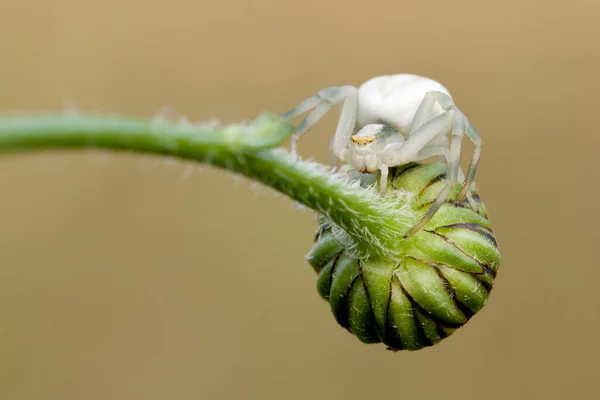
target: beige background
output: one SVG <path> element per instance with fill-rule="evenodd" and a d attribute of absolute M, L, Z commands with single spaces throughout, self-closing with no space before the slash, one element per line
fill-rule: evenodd
<path fill-rule="evenodd" d="M 288 199 L 253 188 L 251 184 L 222 171 L 147 157 L 82 153 L 14 155 L 0 157 L 0 399 L 377 399 L 592 399 L 597 395 L 600 316 L 598 241 L 599 212 L 598 104 L 600 60 L 600 5 L 596 0 L 414 1 L 153 0 L 0 0 L 0 110 L 57 110 L 72 108 L 152 117 L 166 104 L 195 121 L 215 116 L 225 121 L 250 119 L 263 110 L 282 112 L 325 86 L 360 83 L 382 73 L 413 72 L 443 81 L 486 141 L 477 180 L 501 245 L 503 263 L 488 305 L 467 326 L 437 346 L 413 353 L 390 353 L 381 345 L 364 345 L 341 329 L 315 291 L 315 274 L 302 259 L 311 246 L 315 224 L 310 212 L 297 212 Z M 302 154 L 323 160 L 336 117 L 333 112 L 302 145 Z"/>

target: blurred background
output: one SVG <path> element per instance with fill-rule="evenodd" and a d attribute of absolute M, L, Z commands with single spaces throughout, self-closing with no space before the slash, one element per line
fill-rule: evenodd
<path fill-rule="evenodd" d="M 436 346 L 416 352 L 389 353 L 383 345 L 364 345 L 340 327 L 314 289 L 316 275 L 302 259 L 312 245 L 315 223 L 312 213 L 297 211 L 288 199 L 274 195 L 226 172 L 182 162 L 143 156 L 86 152 L 0 156 L 0 399 L 342 399 L 358 398 L 467 399 L 594 398 L 598 379 L 600 313 L 598 243 L 599 211 L 597 207 L 600 139 L 597 125 L 600 59 L 600 4 L 595 1 L 507 0 L 499 3 L 468 0 L 415 2 L 393 1 L 170 0 L 164 1 L 0 0 L 0 111 L 89 111 L 153 117 L 166 105 L 194 121 L 215 117 L 225 122 L 251 119 L 264 110 L 282 112 L 328 85 L 359 84 L 374 76 L 408 71 L 442 81 L 485 139 L 484 152 L 476 180 L 497 234 L 504 261 L 487 306 L 459 331 Z M 301 145 L 301 154 L 324 161 L 338 113 L 332 112 Z"/>

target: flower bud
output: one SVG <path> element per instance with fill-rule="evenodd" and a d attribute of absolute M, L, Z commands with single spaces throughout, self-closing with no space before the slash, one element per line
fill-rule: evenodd
<path fill-rule="evenodd" d="M 460 190 L 458 184 L 449 199 L 420 231 L 408 239 L 398 237 L 403 253 L 402 258 L 384 259 L 378 257 L 360 258 L 335 235 L 332 224 L 323 217 L 313 247 L 306 259 L 317 273 L 317 291 L 328 302 L 337 322 L 365 343 L 383 342 L 392 350 L 415 350 L 438 343 L 463 325 L 486 304 L 500 263 L 500 257 L 496 241 L 483 204 L 473 188 L 472 193 L 479 212 L 474 212 L 466 199 L 458 203 L 453 200 Z M 438 163 L 414 164 L 391 170 L 388 192 L 399 190 L 411 193 L 410 208 L 419 216 L 423 215 L 444 186 L 445 165 Z"/>

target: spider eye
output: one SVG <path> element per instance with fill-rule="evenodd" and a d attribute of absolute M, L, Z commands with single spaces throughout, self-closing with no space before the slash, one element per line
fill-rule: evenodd
<path fill-rule="evenodd" d="M 370 143 L 374 141 L 376 137 L 372 136 L 361 136 L 355 135 L 351 138 L 353 142 L 361 146 L 365 146 L 365 145 Z"/>

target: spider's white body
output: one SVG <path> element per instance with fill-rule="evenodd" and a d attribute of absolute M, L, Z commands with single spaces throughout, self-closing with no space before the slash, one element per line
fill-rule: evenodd
<path fill-rule="evenodd" d="M 357 123 L 359 127 L 375 123 L 387 124 L 394 127 L 406 135 L 409 131 L 413 119 L 426 93 L 435 91 L 444 93 L 450 97 L 449 91 L 439 83 L 431 79 L 409 74 L 375 77 L 362 84 L 358 89 L 358 108 Z M 443 111 L 441 106 L 436 105 L 436 113 L 440 115 Z"/>
<path fill-rule="evenodd" d="M 442 157 L 448 164 L 446 178 L 448 182 L 420 222 L 404 236 L 408 237 L 419 230 L 435 213 L 447 198 L 454 185 L 464 176 L 459 166 L 462 138 L 464 134 L 474 143 L 475 147 L 471 163 L 458 199 L 467 198 L 475 211 L 476 206 L 470 194 L 469 187 L 474 178 L 481 151 L 481 138 L 469 121 L 455 105 L 447 89 L 439 83 L 431 79 L 409 74 L 398 74 L 378 77 L 369 80 L 357 88 L 352 86 L 329 87 L 320 91 L 317 95 L 307 98 L 282 117 L 290 119 L 310 110 L 313 110 L 298 126 L 292 138 L 292 152 L 295 157 L 298 139 L 311 128 L 336 104 L 342 103 L 340 117 L 331 148 L 336 158 L 362 172 L 381 171 L 380 190 L 383 195 L 387 188 L 388 168 L 436 156 Z"/>

